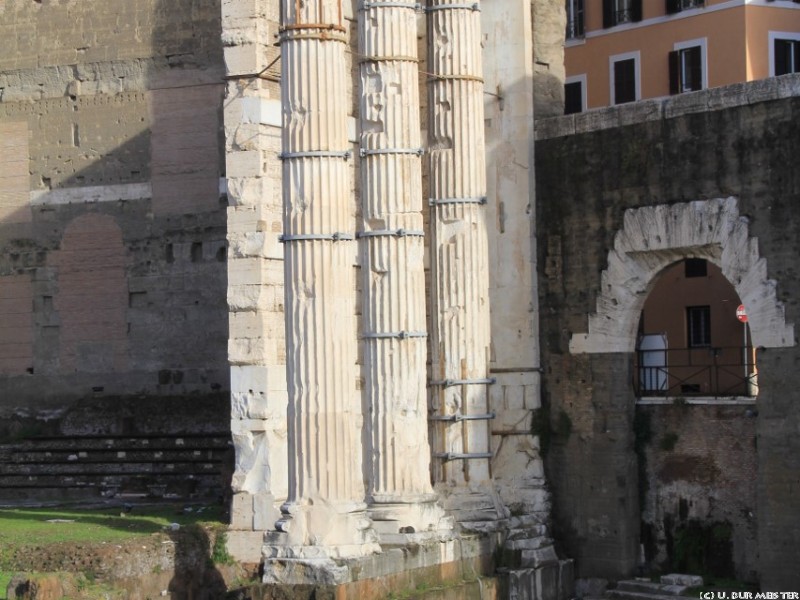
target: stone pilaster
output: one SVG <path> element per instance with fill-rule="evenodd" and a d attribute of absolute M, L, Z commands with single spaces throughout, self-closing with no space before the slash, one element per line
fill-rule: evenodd
<path fill-rule="evenodd" d="M 287 498 L 286 456 L 287 447 L 285 358 L 283 348 L 283 251 L 278 241 L 281 214 L 278 152 L 280 148 L 280 102 L 277 77 L 267 69 L 275 52 L 271 45 L 277 26 L 277 10 L 269 0 L 225 0 L 222 4 L 222 23 L 227 81 L 224 108 L 224 124 L 228 206 L 227 210 L 229 338 L 228 349 L 231 377 L 231 430 L 235 453 L 235 469 L 231 483 L 233 491 L 229 547 L 236 558 L 245 562 L 260 561 L 263 532 L 273 527 L 280 514 L 278 507 Z"/>
<path fill-rule="evenodd" d="M 362 247 L 364 371 L 366 401 L 370 409 L 366 453 L 370 515 L 385 540 L 398 533 L 417 534 L 448 527 L 430 484 L 430 451 L 427 438 L 426 335 L 423 220 L 422 213 L 421 148 L 417 51 L 417 16 L 413 5 L 401 0 L 367 8 L 359 12 L 359 39 L 361 90 L 361 186 L 363 230 L 359 235 Z"/>
<path fill-rule="evenodd" d="M 431 240 L 431 351 L 431 404 L 434 414 L 433 441 L 434 471 L 437 487 L 445 496 L 445 506 L 461 521 L 491 520 L 505 514 L 491 487 L 489 423 L 492 417 L 488 401 L 490 337 L 488 249 L 485 212 L 486 194 L 483 87 L 481 59 L 481 28 L 479 7 L 448 0 L 432 0 L 428 5 L 429 69 L 429 125 Z"/>
<path fill-rule="evenodd" d="M 288 496 L 275 532 L 265 536 L 265 581 L 290 582 L 303 568 L 284 559 L 315 560 L 364 556 L 380 550 L 365 511 L 361 439 L 362 419 L 361 404 L 352 375 L 357 343 L 353 332 L 355 305 L 353 269 L 355 223 L 351 213 L 349 146 L 347 131 L 349 74 L 346 70 L 347 35 L 339 1 L 324 0 L 302 3 L 285 0 L 282 8 L 281 45 L 283 126 L 282 144 L 284 217 L 283 225 L 288 398 Z M 329 572 L 338 569 L 329 559 Z"/>

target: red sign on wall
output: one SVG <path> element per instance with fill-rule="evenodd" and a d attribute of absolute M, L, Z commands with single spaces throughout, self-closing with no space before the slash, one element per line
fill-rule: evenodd
<path fill-rule="evenodd" d="M 739 321 L 744 323 L 748 321 L 748 318 L 743 304 L 741 304 L 737 307 L 736 312 L 736 316 Z"/>

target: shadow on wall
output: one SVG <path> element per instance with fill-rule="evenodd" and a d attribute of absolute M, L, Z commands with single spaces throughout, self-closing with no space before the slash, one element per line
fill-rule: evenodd
<path fill-rule="evenodd" d="M 20 88 L 0 102 L 0 383 L 5 391 L 0 400 L 0 415 L 20 425 L 28 418 L 51 418 L 77 399 L 188 394 L 217 397 L 228 388 L 227 349 L 226 198 L 219 185 L 224 163 L 221 126 L 223 83 L 220 0 L 159 0 L 155 3 L 115 0 L 105 3 L 44 4 L 31 10 L 34 34 L 55 18 L 94 28 L 77 32 L 95 42 L 83 54 L 108 56 L 104 61 L 79 63 L 70 69 L 45 67 L 34 70 L 32 84 L 20 76 Z M 39 64 L 57 60 L 62 40 L 41 35 Z M 60 77 L 63 96 L 35 78 Z M 227 402 L 218 401 L 219 422 L 227 423 Z M 27 86 L 44 90 L 24 98 Z M 105 17 L 116 19 L 107 32 Z"/>

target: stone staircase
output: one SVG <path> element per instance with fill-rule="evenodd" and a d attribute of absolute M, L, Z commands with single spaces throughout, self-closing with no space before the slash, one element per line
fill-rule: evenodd
<path fill-rule="evenodd" d="M 662 576 L 659 583 L 641 579 L 618 581 L 615 589 L 606 591 L 605 596 L 607 598 L 622 600 L 675 600 L 691 587 L 702 585 L 703 581 L 701 577 L 691 575 L 673 574 Z"/>
<path fill-rule="evenodd" d="M 111 499 L 132 499 L 210 500 L 219 498 L 228 488 L 232 464 L 230 433 L 219 432 L 198 434 L 92 435 L 33 437 L 14 443 L 0 446 L 0 505 L 24 505 L 74 501 L 99 501 Z"/>

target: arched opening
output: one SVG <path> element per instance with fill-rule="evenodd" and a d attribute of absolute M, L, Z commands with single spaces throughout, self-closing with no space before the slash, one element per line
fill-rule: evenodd
<path fill-rule="evenodd" d="M 642 548 L 646 566 L 653 571 L 691 573 L 710 579 L 755 580 L 756 567 L 756 478 L 757 474 L 756 431 L 756 363 L 748 325 L 736 315 L 742 301 L 719 267 L 707 259 L 687 258 L 664 268 L 653 284 L 641 310 L 634 374 L 636 393 L 635 435 L 639 474 Z"/>
<path fill-rule="evenodd" d="M 758 391 L 756 358 L 743 304 L 734 287 L 715 264 L 703 258 L 688 258 L 669 266 L 661 273 L 646 300 L 640 315 L 635 361 L 634 377 L 637 401 L 656 401 L 659 397 L 694 401 L 699 398 L 733 401 L 745 401 L 756 396 Z"/>

